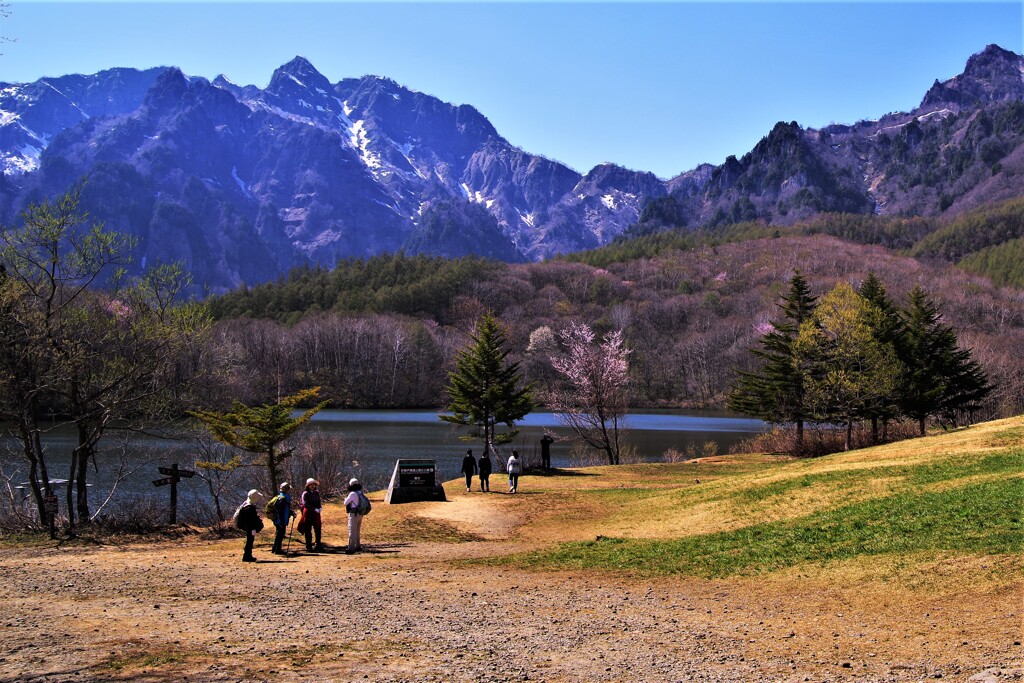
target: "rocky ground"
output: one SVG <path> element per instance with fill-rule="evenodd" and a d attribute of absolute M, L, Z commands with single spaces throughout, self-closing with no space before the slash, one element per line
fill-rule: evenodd
<path fill-rule="evenodd" d="M 151 543 L 7 547 L 1 552 L 0 681 L 739 681 L 999 681 L 1024 680 L 1021 583 L 935 592 L 836 579 L 842 572 L 711 581 L 691 578 L 639 579 L 592 573 L 541 573 L 464 561 L 530 547 L 537 542 L 510 495 L 458 494 L 450 502 L 386 506 L 379 495 L 364 525 L 365 552 L 351 556 L 335 551 L 343 538 L 343 512 L 329 506 L 324 526 L 328 553 L 279 557 L 269 554 L 269 528 L 257 542 L 257 564 L 240 562 L 242 539 L 210 540 L 195 536 Z M 963 568 L 953 560 L 933 571 L 955 573 Z"/>

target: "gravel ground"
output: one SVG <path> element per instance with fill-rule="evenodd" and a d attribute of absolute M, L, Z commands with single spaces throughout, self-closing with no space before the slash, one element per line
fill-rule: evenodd
<path fill-rule="evenodd" d="M 505 524 L 484 540 L 460 543 L 404 542 L 373 536 L 373 515 L 364 526 L 367 552 L 350 556 L 336 552 L 279 558 L 269 554 L 270 535 L 264 531 L 257 545 L 257 564 L 240 563 L 241 540 L 212 541 L 193 539 L 144 545 L 4 549 L 1 558 L 0 681 L 522 681 L 922 681 L 928 679 L 999 681 L 1024 680 L 1021 643 L 1023 609 L 1020 590 L 937 596 L 829 585 L 820 581 L 659 579 L 639 580 L 596 574 L 524 572 L 451 560 L 499 553 L 529 543 Z M 465 506 L 452 508 L 459 520 L 467 517 Z"/>

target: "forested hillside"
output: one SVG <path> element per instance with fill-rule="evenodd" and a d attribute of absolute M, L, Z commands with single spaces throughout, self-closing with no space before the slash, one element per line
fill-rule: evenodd
<path fill-rule="evenodd" d="M 235 382 L 226 385 L 233 397 L 256 401 L 316 383 L 339 405 L 378 406 L 437 406 L 453 358 L 482 312 L 491 309 L 508 328 L 511 347 L 529 377 L 543 389 L 555 380 L 544 347 L 530 336 L 544 326 L 557 330 L 573 320 L 589 323 L 600 333 L 622 328 L 629 345 L 634 404 L 652 406 L 722 407 L 737 369 L 752 369 L 750 350 L 778 315 L 777 302 L 793 272 L 799 268 L 819 296 L 842 280 L 857 286 L 873 271 L 898 305 L 904 304 L 911 289 L 919 284 L 935 299 L 945 320 L 958 331 L 961 345 L 971 349 L 997 388 L 987 403 L 987 414 L 1004 415 L 1024 410 L 1024 364 L 1017 351 L 1024 343 L 1024 296 L 938 258 L 918 259 L 908 253 L 941 226 L 932 220 L 839 216 L 781 229 L 754 223 L 737 225 L 716 233 L 668 232 L 625 241 L 567 259 L 512 265 L 470 258 L 452 260 L 398 255 L 341 263 L 335 270 L 297 269 L 278 283 L 243 289 L 213 300 L 218 342 L 233 348 Z M 964 231 L 984 214 L 974 214 L 942 227 L 956 233 Z M 1010 202 L 992 212 L 1013 215 L 1021 209 Z M 858 242 L 880 241 L 906 252 L 902 253 Z"/>

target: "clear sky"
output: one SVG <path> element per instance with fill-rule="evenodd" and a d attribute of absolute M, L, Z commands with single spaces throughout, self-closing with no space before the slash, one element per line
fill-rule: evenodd
<path fill-rule="evenodd" d="M 9 0 L 9 16 L 0 20 L 0 34 L 11 41 L 0 46 L 0 81 L 22 82 L 71 73 L 92 73 L 109 67 L 179 66 L 186 74 L 211 78 L 222 73 L 236 83 L 265 87 L 274 69 L 297 55 L 305 56 L 332 82 L 368 74 L 387 76 L 407 87 L 480 110 L 514 146 L 563 162 L 583 173 L 606 160 L 667 178 L 704 162 L 721 163 L 728 154 L 743 155 L 780 120 L 795 120 L 807 128 L 867 119 L 915 107 L 935 79 L 945 80 L 961 72 L 968 57 L 992 42 L 1019 53 L 1024 51 L 1024 4 L 1019 0 L 992 2 L 664 2 L 642 3 L 584 2 L 308 2 L 53 2 L 45 0 Z"/>

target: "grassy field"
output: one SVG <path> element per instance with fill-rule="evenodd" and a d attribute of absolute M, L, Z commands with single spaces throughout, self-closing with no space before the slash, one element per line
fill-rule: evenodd
<path fill-rule="evenodd" d="M 796 460 L 766 456 L 724 456 L 683 464 L 594 468 L 570 477 L 529 477 L 528 491 L 558 493 L 558 503 L 539 504 L 527 533 L 555 541 L 541 549 L 492 559 L 485 562 L 541 569 L 583 569 L 647 575 L 691 575 L 711 578 L 762 575 L 800 568 L 856 564 L 921 565 L 951 558 L 993 558 L 998 566 L 1020 568 L 1024 538 L 1024 418 L 1015 418 L 885 446 L 808 460 Z"/>

